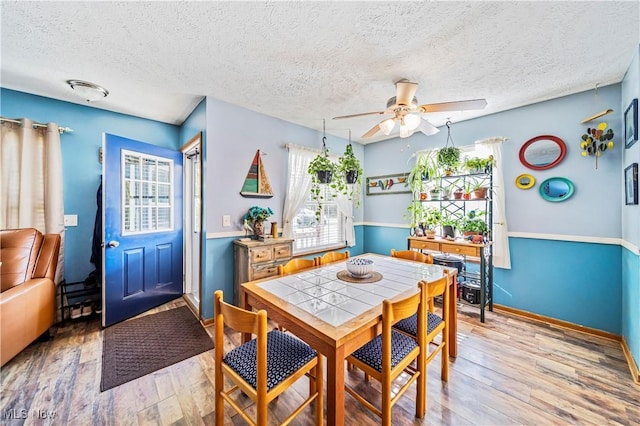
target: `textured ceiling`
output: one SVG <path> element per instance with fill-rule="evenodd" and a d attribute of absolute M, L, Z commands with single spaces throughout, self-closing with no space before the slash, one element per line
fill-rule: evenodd
<path fill-rule="evenodd" d="M 640 1 L 568 2 L 118 2 L 1 2 L 1 87 L 83 104 L 65 83 L 69 78 L 90 81 L 108 88 L 110 96 L 92 106 L 180 125 L 204 95 L 312 128 L 322 129 L 322 119 L 327 119 L 327 133 L 346 138 L 350 128 L 354 142 L 382 141 L 383 136 L 364 141 L 359 137 L 382 118 L 373 116 L 334 121 L 332 116 L 385 110 L 387 99 L 395 95 L 394 82 L 404 77 L 419 84 L 416 95 L 420 103 L 435 103 L 485 97 L 489 105 L 482 111 L 427 114 L 429 121 L 440 127 L 448 118 L 454 122 L 586 90 L 621 81 L 640 43 Z"/>

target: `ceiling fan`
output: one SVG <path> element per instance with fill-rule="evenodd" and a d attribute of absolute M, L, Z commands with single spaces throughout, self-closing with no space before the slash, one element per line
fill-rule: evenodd
<path fill-rule="evenodd" d="M 371 112 L 348 115 L 333 117 L 333 119 L 340 119 L 351 118 L 369 115 L 379 115 L 392 114 L 393 116 L 382 121 L 363 134 L 363 138 L 371 137 L 380 131 L 388 136 L 394 128 L 396 121 L 400 123 L 399 129 L 401 138 L 410 137 L 417 129 L 428 135 L 432 135 L 440 131 L 421 114 L 425 113 L 482 109 L 487 105 L 486 99 L 479 99 L 431 104 L 419 105 L 417 99 L 414 95 L 417 90 L 418 84 L 405 79 L 401 79 L 395 83 L 396 87 L 396 96 L 390 98 L 387 102 L 387 109 L 383 111 Z"/>

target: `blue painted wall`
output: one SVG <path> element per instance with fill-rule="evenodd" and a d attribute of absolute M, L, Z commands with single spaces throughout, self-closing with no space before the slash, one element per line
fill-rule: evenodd
<path fill-rule="evenodd" d="M 623 253 L 622 299 L 623 311 L 622 335 L 627 343 L 637 366 L 640 367 L 640 250 L 640 205 L 625 205 L 622 210 L 622 236 L 625 246 Z M 620 110 L 624 113 L 633 99 L 640 99 L 640 45 L 622 82 L 622 95 Z M 640 142 L 635 142 L 635 144 L 624 151 L 621 168 L 623 170 L 631 164 L 640 162 Z"/>
<path fill-rule="evenodd" d="M 98 152 L 102 144 L 102 132 L 109 133 L 169 148 L 178 149 L 179 126 L 177 126 L 86 106 L 0 88 L 0 112 L 3 117 L 18 118 L 29 118 L 38 122 L 53 122 L 75 130 L 61 136 L 63 167 L 64 204 L 65 214 L 78 214 L 78 227 L 66 227 L 65 256 L 65 278 L 68 282 L 83 281 L 94 268 L 90 261 L 93 230 L 97 207 L 96 194 L 103 166 L 98 162 Z"/>
<path fill-rule="evenodd" d="M 613 245 L 520 238 L 509 238 L 511 252 L 512 270 L 494 268 L 494 294 L 496 303 L 589 327 L 607 331 L 619 335 L 621 331 L 621 288 L 622 272 L 620 268 L 621 250 L 620 245 Z"/>

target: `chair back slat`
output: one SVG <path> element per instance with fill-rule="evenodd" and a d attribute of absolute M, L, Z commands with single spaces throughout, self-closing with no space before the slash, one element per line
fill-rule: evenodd
<path fill-rule="evenodd" d="M 385 328 L 384 322 L 385 318 L 390 323 L 389 327 L 393 324 L 401 320 L 411 316 L 417 312 L 421 299 L 421 292 L 416 293 L 403 299 L 394 301 L 386 300 L 383 301 L 383 328 Z"/>
<path fill-rule="evenodd" d="M 293 273 L 316 266 L 318 261 L 318 257 L 313 259 L 293 259 L 288 262 L 284 265 L 278 265 L 278 275 L 292 274 Z"/>
<path fill-rule="evenodd" d="M 344 252 L 338 252 L 334 251 L 325 253 L 322 257 L 319 258 L 319 265 L 324 265 L 329 263 L 336 262 L 342 260 L 347 259 L 350 257 L 350 253 L 348 250 Z"/>
<path fill-rule="evenodd" d="M 266 321 L 266 313 L 264 310 L 256 312 L 248 311 L 237 307 L 226 302 L 220 296 L 220 299 L 217 298 L 218 292 L 222 293 L 220 290 L 216 291 L 215 308 L 216 320 L 221 319 L 222 323 L 233 329 L 242 333 L 251 333 L 257 336 L 261 333 L 259 327 L 261 319 L 261 313 L 263 313 Z"/>
<path fill-rule="evenodd" d="M 414 250 L 404 250 L 398 251 L 394 249 L 391 249 L 391 256 L 393 257 L 416 261 L 424 263 L 433 264 L 433 258 L 431 254 L 425 254 L 421 252 Z"/>

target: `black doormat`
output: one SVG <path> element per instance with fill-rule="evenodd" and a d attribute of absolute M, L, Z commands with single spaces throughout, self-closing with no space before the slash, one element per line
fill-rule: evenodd
<path fill-rule="evenodd" d="M 213 341 L 187 306 L 180 307 L 130 320 L 111 326 L 104 330 L 103 346 L 101 391 L 104 391 L 201 353 L 213 349 Z"/>

